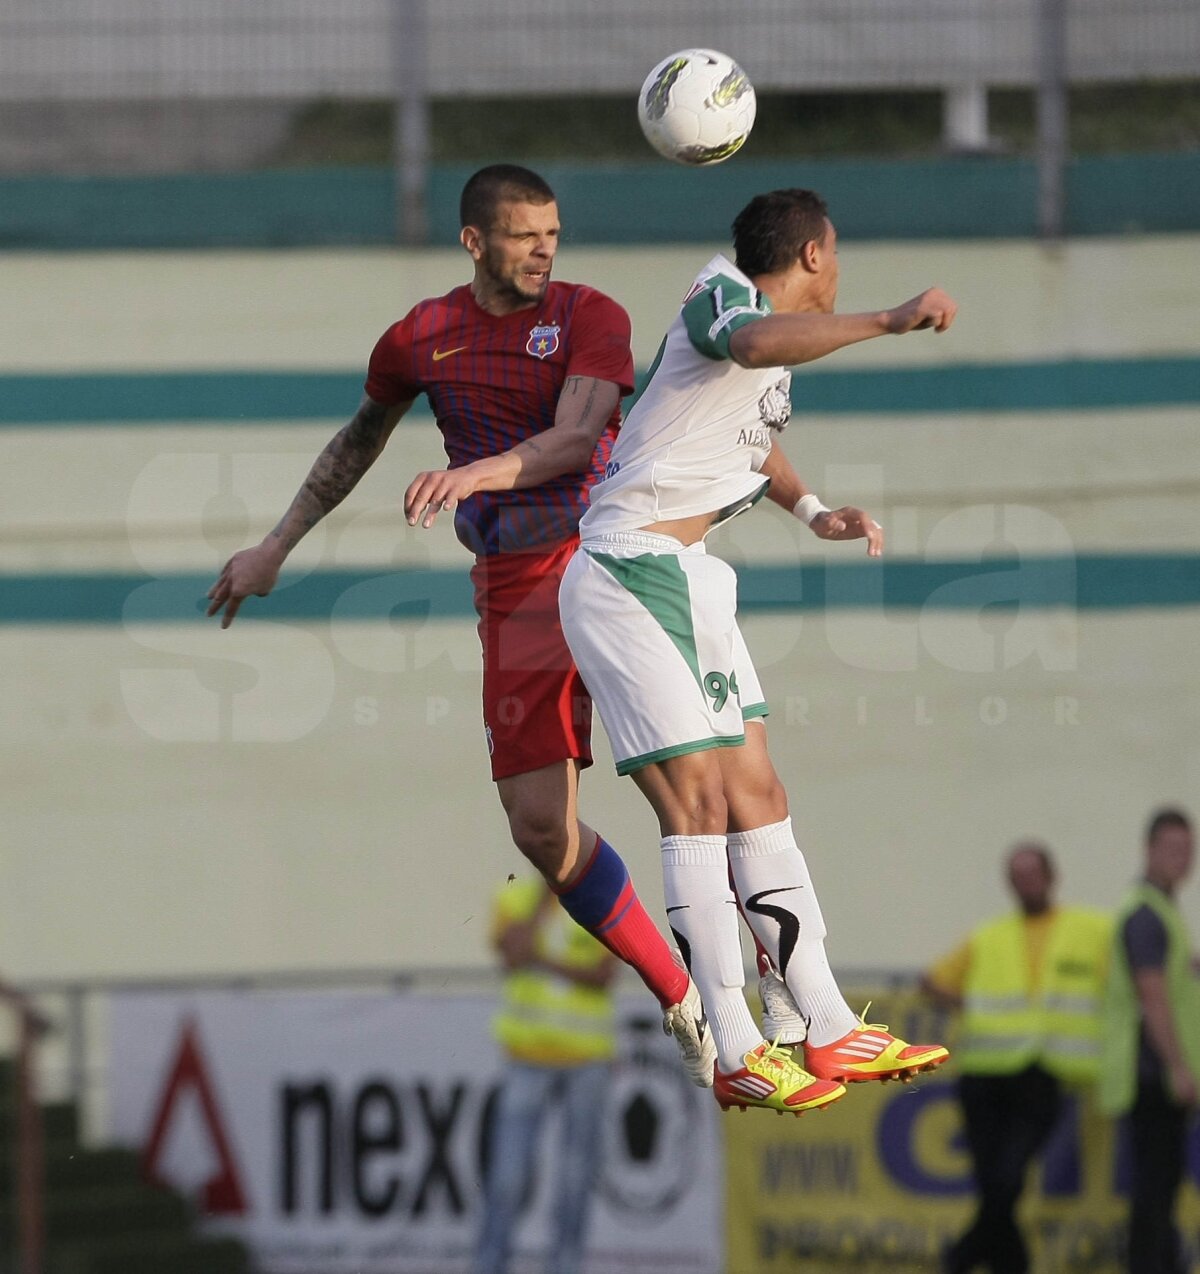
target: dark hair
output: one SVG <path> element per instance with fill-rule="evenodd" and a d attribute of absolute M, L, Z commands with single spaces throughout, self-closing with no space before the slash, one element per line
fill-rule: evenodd
<path fill-rule="evenodd" d="M 1009 866 L 1018 853 L 1031 853 L 1039 859 L 1045 872 L 1052 877 L 1056 875 L 1056 868 L 1053 856 L 1048 846 L 1042 842 L 1034 840 L 1021 840 L 1011 846 L 1008 855 L 1007 862 Z"/>
<path fill-rule="evenodd" d="M 1146 842 L 1148 846 L 1153 844 L 1162 830 L 1169 828 L 1191 829 L 1191 823 L 1188 817 L 1179 808 L 1167 807 L 1154 812 L 1147 826 Z"/>
<path fill-rule="evenodd" d="M 801 189 L 784 189 L 758 195 L 735 217 L 732 230 L 736 266 L 749 277 L 784 270 L 797 259 L 805 243 L 811 241 L 823 242 L 827 232 L 827 208 L 823 199 L 813 191 Z"/>
<path fill-rule="evenodd" d="M 507 202 L 524 202 L 541 205 L 555 201 L 554 192 L 545 180 L 531 170 L 518 165 L 498 164 L 480 169 L 471 176 L 464 186 L 460 200 L 460 222 L 463 227 L 470 225 L 486 230 L 492 227 L 499 204 Z"/>

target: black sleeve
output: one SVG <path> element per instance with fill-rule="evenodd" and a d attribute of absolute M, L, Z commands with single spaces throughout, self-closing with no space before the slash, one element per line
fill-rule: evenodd
<path fill-rule="evenodd" d="M 1166 929 L 1159 917 L 1149 905 L 1143 905 L 1131 914 L 1123 926 L 1122 937 L 1130 968 L 1134 972 L 1150 969 L 1161 969 L 1165 967 L 1168 943 Z"/>

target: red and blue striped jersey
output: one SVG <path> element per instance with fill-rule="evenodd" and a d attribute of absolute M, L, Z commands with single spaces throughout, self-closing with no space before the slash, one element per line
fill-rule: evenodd
<path fill-rule="evenodd" d="M 451 469 L 505 451 L 552 426 L 560 393 L 569 374 L 616 382 L 624 395 L 634 388 L 629 319 L 624 309 L 602 293 L 584 285 L 552 281 L 541 303 L 500 317 L 481 309 L 467 285 L 422 302 L 383 334 L 371 355 L 365 389 L 372 400 L 387 405 L 426 394 L 440 429 Z M 603 430 L 588 470 L 559 476 L 533 488 L 480 493 L 461 502 L 455 513 L 455 530 L 461 542 L 478 555 L 551 547 L 575 535 L 592 486 L 603 474 L 620 422 L 619 407 Z"/>

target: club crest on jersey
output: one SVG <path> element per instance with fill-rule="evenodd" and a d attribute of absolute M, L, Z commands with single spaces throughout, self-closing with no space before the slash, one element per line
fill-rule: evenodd
<path fill-rule="evenodd" d="M 787 426 L 792 413 L 790 393 L 791 376 L 789 372 L 763 393 L 759 400 L 758 405 L 761 420 L 769 429 L 781 431 Z"/>
<path fill-rule="evenodd" d="M 529 335 L 526 346 L 526 352 L 540 359 L 544 359 L 557 351 L 560 345 L 560 325 L 555 325 L 533 326 Z"/>

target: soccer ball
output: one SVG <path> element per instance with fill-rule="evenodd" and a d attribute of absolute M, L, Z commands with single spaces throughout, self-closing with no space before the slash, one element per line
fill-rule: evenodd
<path fill-rule="evenodd" d="M 686 49 L 660 60 L 644 81 L 638 98 L 638 117 L 643 132 L 653 148 L 669 160 L 692 166 L 711 165 L 725 160 L 741 147 L 754 125 L 757 97 L 748 76 L 735 61 L 725 54 L 707 49 Z"/>

